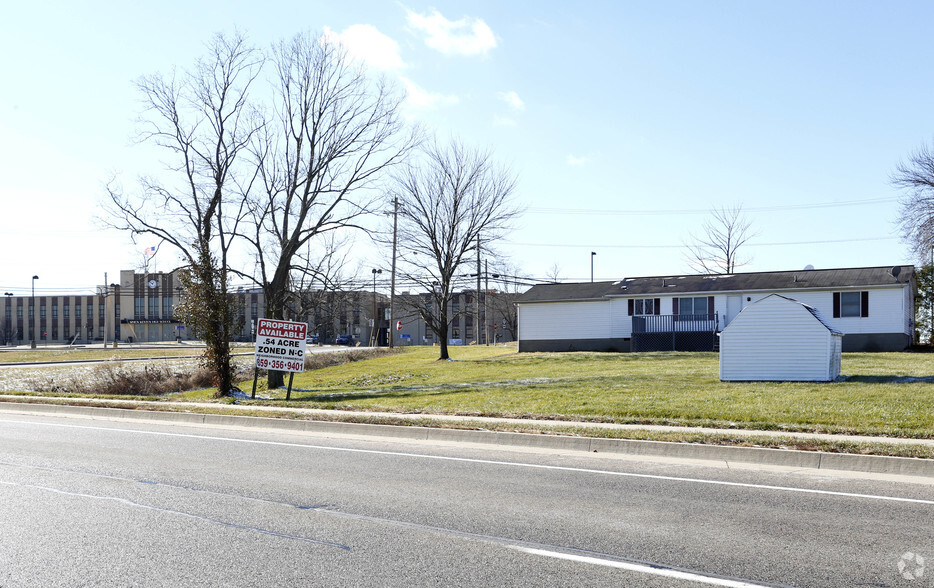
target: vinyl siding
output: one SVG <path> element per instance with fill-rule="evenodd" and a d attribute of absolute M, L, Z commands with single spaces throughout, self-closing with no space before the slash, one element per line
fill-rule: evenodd
<path fill-rule="evenodd" d="M 826 381 L 834 379 L 838 375 L 839 363 L 840 336 L 835 336 L 806 309 L 793 301 L 778 297 L 773 297 L 762 301 L 743 310 L 721 335 L 720 364 L 720 375 L 722 380 L 761 380 Z"/>
<path fill-rule="evenodd" d="M 567 302 L 532 304 L 520 304 L 518 308 L 519 340 L 551 340 L 611 338 L 610 319 L 611 301 L 606 301 L 576 302 Z"/>

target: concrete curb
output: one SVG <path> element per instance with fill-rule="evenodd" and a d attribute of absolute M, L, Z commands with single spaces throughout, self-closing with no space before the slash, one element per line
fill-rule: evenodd
<path fill-rule="evenodd" d="M 381 437 L 421 441 L 456 442 L 580 452 L 618 454 L 624 455 L 754 464 L 820 470 L 846 471 L 934 478 L 934 460 L 911 458 L 711 445 L 620 439 L 612 439 L 521 433 L 355 423 L 212 414 L 192 412 L 165 412 L 134 409 L 10 402 L 0 402 L 0 411 L 40 414 L 54 414 L 116 419 L 138 420 L 245 428 L 260 428 L 290 431 Z"/>

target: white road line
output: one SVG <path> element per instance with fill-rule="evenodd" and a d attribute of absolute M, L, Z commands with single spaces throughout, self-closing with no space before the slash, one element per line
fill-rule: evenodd
<path fill-rule="evenodd" d="M 206 440 L 262 445 L 312 449 L 327 451 L 380 455 L 514 467 L 521 467 L 533 469 L 586 473 L 610 476 L 680 482 L 798 493 L 928 505 L 934 506 L 934 500 L 919 499 L 899 497 L 769 485 L 650 474 L 644 474 L 562 466 L 472 458 L 456 457 L 367 449 L 346 448 L 289 442 L 243 439 L 217 436 L 92 426 L 17 420 L 13 419 L 0 419 L 1 422 L 76 429 Z"/>
<path fill-rule="evenodd" d="M 535 555 L 616 568 L 647 574 L 730 588 L 759 588 L 770 585 L 751 583 L 746 581 L 722 578 L 662 567 L 576 555 L 553 551 L 516 546 L 511 546 L 512 549 Z"/>

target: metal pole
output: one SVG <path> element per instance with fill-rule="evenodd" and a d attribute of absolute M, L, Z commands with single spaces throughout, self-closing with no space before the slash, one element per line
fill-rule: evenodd
<path fill-rule="evenodd" d="M 478 234 L 477 241 L 477 279 L 475 303 L 475 329 L 474 327 L 475 340 L 478 345 L 480 344 L 480 305 L 481 275 L 480 252 L 480 238 Z"/>
<path fill-rule="evenodd" d="M 487 259 L 484 265 L 485 284 L 484 301 L 484 318 L 483 322 L 484 328 L 484 336 L 486 341 L 486 345 L 490 346 L 489 330 L 488 328 L 490 315 L 489 314 L 489 284 L 488 261 Z"/>
<path fill-rule="evenodd" d="M 592 251 L 591 254 L 591 283 L 595 282 L 594 281 L 594 257 L 597 253 Z"/>
<path fill-rule="evenodd" d="M 109 302 L 109 296 L 108 275 L 105 271 L 104 290 L 104 312 L 105 314 L 103 324 L 104 322 L 103 348 L 107 348 L 108 330 L 108 325 L 110 314 L 108 302 Z"/>
<path fill-rule="evenodd" d="M 32 316 L 29 317 L 30 326 L 31 342 L 31 349 L 36 349 L 35 332 L 35 318 L 36 314 L 35 305 L 34 284 L 35 280 L 39 278 L 37 275 L 34 275 L 31 282 L 32 286 L 31 298 L 30 303 Z"/>
<path fill-rule="evenodd" d="M 392 254 L 391 277 L 390 307 L 389 322 L 389 345 L 390 349 L 394 348 L 395 328 L 394 305 L 396 270 L 397 225 L 398 209 L 399 205 L 398 198 L 394 198 L 393 203 L 394 207 L 393 216 L 393 239 Z"/>

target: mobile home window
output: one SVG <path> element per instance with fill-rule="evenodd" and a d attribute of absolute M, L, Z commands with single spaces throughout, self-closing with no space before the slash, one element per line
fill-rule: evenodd
<path fill-rule="evenodd" d="M 692 298 L 679 298 L 679 315 L 708 315 L 708 297 L 694 297 Z"/>
<path fill-rule="evenodd" d="M 660 314 L 660 298 L 647 298 L 645 299 L 630 299 L 628 303 L 628 312 L 629 316 L 654 315 Z"/>
<path fill-rule="evenodd" d="M 860 317 L 869 317 L 869 291 L 852 291 L 850 292 L 837 292 L 833 293 L 833 318 Z"/>

